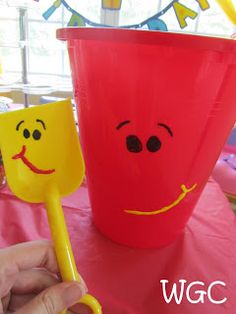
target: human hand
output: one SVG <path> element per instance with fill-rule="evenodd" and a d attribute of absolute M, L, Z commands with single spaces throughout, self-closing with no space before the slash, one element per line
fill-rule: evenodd
<path fill-rule="evenodd" d="M 72 313 L 83 314 L 90 314 L 91 312 L 84 304 L 76 304 L 79 300 L 87 291 L 86 285 L 82 281 L 81 283 L 73 282 L 66 282 L 60 283 L 58 276 L 58 268 L 52 244 L 48 241 L 36 241 L 16 245 L 0 250 L 0 314 L 5 313 L 26 314 L 57 314 L 66 308 L 70 308 Z"/>

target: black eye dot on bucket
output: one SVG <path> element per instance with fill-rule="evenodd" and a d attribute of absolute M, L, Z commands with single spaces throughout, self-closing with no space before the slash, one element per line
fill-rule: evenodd
<path fill-rule="evenodd" d="M 135 135 L 130 135 L 126 137 L 126 145 L 129 152 L 138 153 L 142 151 L 142 144 L 138 137 Z"/>
<path fill-rule="evenodd" d="M 28 129 L 24 129 L 23 131 L 23 135 L 27 140 L 30 136 L 30 133 Z"/>
<path fill-rule="evenodd" d="M 35 129 L 33 133 L 33 137 L 35 140 L 39 140 L 41 137 L 41 132 L 40 131 L 36 129 L 36 131 Z"/>
<path fill-rule="evenodd" d="M 149 152 L 157 152 L 161 147 L 161 142 L 158 137 L 154 136 L 151 136 L 148 140 L 146 144 L 146 146 Z"/>

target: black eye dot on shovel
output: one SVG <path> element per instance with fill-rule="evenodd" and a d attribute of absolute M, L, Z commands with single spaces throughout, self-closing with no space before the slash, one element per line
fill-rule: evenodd
<path fill-rule="evenodd" d="M 23 135 L 27 140 L 30 136 L 30 133 L 28 129 L 24 129 L 23 131 Z"/>
<path fill-rule="evenodd" d="M 34 139 L 35 140 L 39 140 L 41 137 L 41 132 L 40 131 L 36 129 L 37 130 L 34 130 L 32 135 Z"/>

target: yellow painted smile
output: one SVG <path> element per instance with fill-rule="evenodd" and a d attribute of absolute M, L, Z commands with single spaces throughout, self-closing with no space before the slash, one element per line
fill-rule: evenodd
<path fill-rule="evenodd" d="M 197 184 L 195 184 L 191 187 L 188 189 L 183 183 L 181 186 L 182 193 L 178 196 L 178 198 L 171 203 L 172 204 L 167 205 L 160 209 L 153 211 L 149 211 L 131 210 L 130 209 L 124 210 L 127 213 L 135 215 L 144 215 L 146 216 L 155 215 L 166 212 L 172 208 L 176 206 L 185 198 L 187 194 L 191 192 L 196 188 Z"/>

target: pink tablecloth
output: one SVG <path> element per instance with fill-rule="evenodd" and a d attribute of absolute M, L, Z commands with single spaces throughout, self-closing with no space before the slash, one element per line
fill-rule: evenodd
<path fill-rule="evenodd" d="M 75 194 L 63 200 L 65 214 L 79 271 L 86 281 L 90 290 L 101 302 L 103 306 L 104 314 L 197 314 L 234 314 L 236 310 L 236 219 L 227 201 L 216 183 L 210 180 L 207 185 L 182 236 L 171 245 L 165 248 L 144 250 L 127 248 L 112 242 L 99 233 L 91 223 L 91 215 L 86 186 L 82 186 Z M 18 200 L 6 189 L 0 192 L 0 228 L 1 234 L 0 243 L 2 247 L 18 242 L 50 237 L 45 211 L 42 205 L 35 205 L 24 203 Z M 195 290 L 206 290 L 210 284 L 218 280 L 226 284 L 217 284 L 212 288 L 210 297 L 214 300 L 221 300 L 226 297 L 226 302 L 219 304 L 213 304 L 207 296 L 201 298 L 203 303 L 192 304 L 186 299 L 185 291 L 181 304 L 177 305 L 173 300 L 169 303 L 165 302 L 160 280 L 167 279 L 171 285 L 181 279 L 186 279 L 187 285 L 195 281 L 201 281 L 202 285 L 194 286 L 190 289 L 190 297 L 195 300 L 200 298 L 199 294 L 194 294 Z M 170 290 L 166 289 L 169 297 Z"/>

